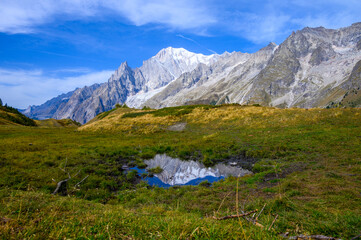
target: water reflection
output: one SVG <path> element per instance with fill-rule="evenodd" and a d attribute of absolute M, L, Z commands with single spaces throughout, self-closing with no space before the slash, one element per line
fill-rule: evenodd
<path fill-rule="evenodd" d="M 219 180 L 229 176 L 243 176 L 252 172 L 238 167 L 233 167 L 228 165 L 222 164 L 218 164 L 212 167 L 205 167 L 202 163 L 193 161 L 182 161 L 178 159 L 170 157 L 164 154 L 162 155 L 158 154 L 153 159 L 144 161 L 148 165 L 146 169 L 132 168 L 137 170 L 140 174 L 145 173 L 147 169 L 154 168 L 158 166 L 162 168 L 163 172 L 158 174 L 154 174 L 154 177 L 146 177 L 144 180 L 148 182 L 151 186 L 152 185 L 163 187 L 168 187 L 176 185 L 197 185 L 201 182 L 207 180 L 212 183 Z"/>

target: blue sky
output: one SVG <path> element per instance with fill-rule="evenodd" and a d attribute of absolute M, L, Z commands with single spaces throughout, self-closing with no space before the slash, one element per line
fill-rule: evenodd
<path fill-rule="evenodd" d="M 301 0 L 237 0 L 79 0 L 49 0 L 45 1 L 19 0 L 1 0 L 0 9 L 0 98 L 10 105 L 20 108 L 40 104 L 51 98 L 79 87 L 107 81 L 111 74 L 124 60 L 133 68 L 141 66 L 142 61 L 149 58 L 165 47 L 182 47 L 190 51 L 207 54 L 237 51 L 246 52 L 255 52 L 272 41 L 280 44 L 289 34 L 306 26 L 313 27 L 323 26 L 329 28 L 338 28 L 348 26 L 355 22 L 361 21 L 361 0 L 315 0 L 311 1 Z"/>

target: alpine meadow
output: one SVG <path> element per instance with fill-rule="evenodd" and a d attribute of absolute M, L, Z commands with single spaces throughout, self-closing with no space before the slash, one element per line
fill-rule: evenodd
<path fill-rule="evenodd" d="M 311 4 L 305 1 L 255 1 L 251 4 L 244 1 L 200 1 L 196 4 L 190 0 L 110 1 L 68 0 L 33 3 L 27 0 L 12 1 L 6 0 L 0 8 L 0 158 L 0 239 L 281 239 L 308 240 L 361 239 L 361 24 L 359 20 L 361 5 L 355 1 L 315 1 Z M 238 51 L 241 47 L 250 53 Z"/>

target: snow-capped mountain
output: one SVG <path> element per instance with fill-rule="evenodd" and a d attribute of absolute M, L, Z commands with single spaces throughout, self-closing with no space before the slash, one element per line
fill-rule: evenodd
<path fill-rule="evenodd" d="M 188 104 L 207 103 L 214 103 L 219 104 L 224 103 L 257 104 L 284 107 L 300 107 L 305 108 L 330 106 L 335 103 L 343 102 L 343 105 L 361 106 L 361 102 L 356 96 L 361 86 L 360 74 L 361 56 L 361 22 L 348 27 L 336 30 L 321 28 L 306 28 L 294 33 L 278 46 L 272 43 L 255 53 L 248 55 L 236 53 L 207 66 L 198 66 L 195 70 L 185 73 L 162 90 L 153 96 L 143 104 L 155 108 Z M 345 101 L 345 96 L 350 96 L 351 93 L 354 97 L 349 100 Z"/>
<path fill-rule="evenodd" d="M 100 113 L 112 109 L 118 103 L 125 103 L 128 99 L 128 103 L 132 106 L 139 106 L 145 101 L 161 90 L 161 88 L 178 78 L 182 74 L 193 70 L 199 64 L 210 64 L 218 60 L 219 56 L 215 54 L 207 56 L 190 52 L 182 48 L 177 48 L 167 47 L 169 48 L 163 49 L 151 58 L 143 62 L 142 66 L 135 69 L 131 69 L 126 62 L 122 63 L 107 82 L 78 89 L 71 93 L 66 94 L 68 99 L 60 97 L 55 98 L 40 106 L 31 106 L 24 113 L 33 118 L 42 118 L 46 117 L 55 119 L 70 118 L 81 123 L 85 123 Z M 55 110 L 53 106 L 57 106 L 55 111 L 48 111 L 49 106 Z"/>
<path fill-rule="evenodd" d="M 27 116 L 35 118 L 53 117 L 58 119 L 63 118 L 70 118 L 83 123 L 87 122 L 98 113 L 112 109 L 116 103 L 125 103 L 130 106 L 139 108 L 145 106 L 156 108 L 189 104 L 220 104 L 224 103 L 259 104 L 268 106 L 289 107 L 325 107 L 342 106 L 361 107 L 361 96 L 360 92 L 361 84 L 361 23 L 355 23 L 348 27 L 338 29 L 312 28 L 305 28 L 290 35 L 284 42 L 279 45 L 272 43 L 252 54 L 236 52 L 219 55 L 215 54 L 207 56 L 190 52 L 181 48 L 170 48 L 163 49 L 153 57 L 143 62 L 142 66 L 132 70 L 126 62 L 119 67 L 106 83 L 85 87 L 55 98 L 39 106 L 32 106 L 24 112 Z"/>

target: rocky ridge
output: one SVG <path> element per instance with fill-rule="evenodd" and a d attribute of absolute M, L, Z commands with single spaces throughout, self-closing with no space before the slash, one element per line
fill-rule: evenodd
<path fill-rule="evenodd" d="M 85 87 L 59 96 L 39 106 L 32 106 L 23 113 L 35 118 L 70 118 L 82 123 L 87 122 L 99 113 L 113 108 L 116 103 L 125 103 L 129 106 L 139 108 L 146 106 L 157 108 L 189 104 L 220 104 L 225 103 L 258 104 L 269 106 L 286 107 L 299 107 L 303 108 L 318 107 L 350 106 L 361 107 L 361 94 L 356 94 L 360 91 L 361 79 L 360 73 L 361 49 L 361 23 L 356 23 L 348 27 L 338 29 L 314 28 L 305 28 L 290 35 L 284 42 L 279 45 L 272 43 L 256 52 L 251 54 L 238 52 L 211 55 L 207 56 L 193 53 L 181 48 L 167 48 L 162 50 L 155 56 L 143 62 L 141 67 L 132 70 L 125 61 L 105 83 Z"/>

